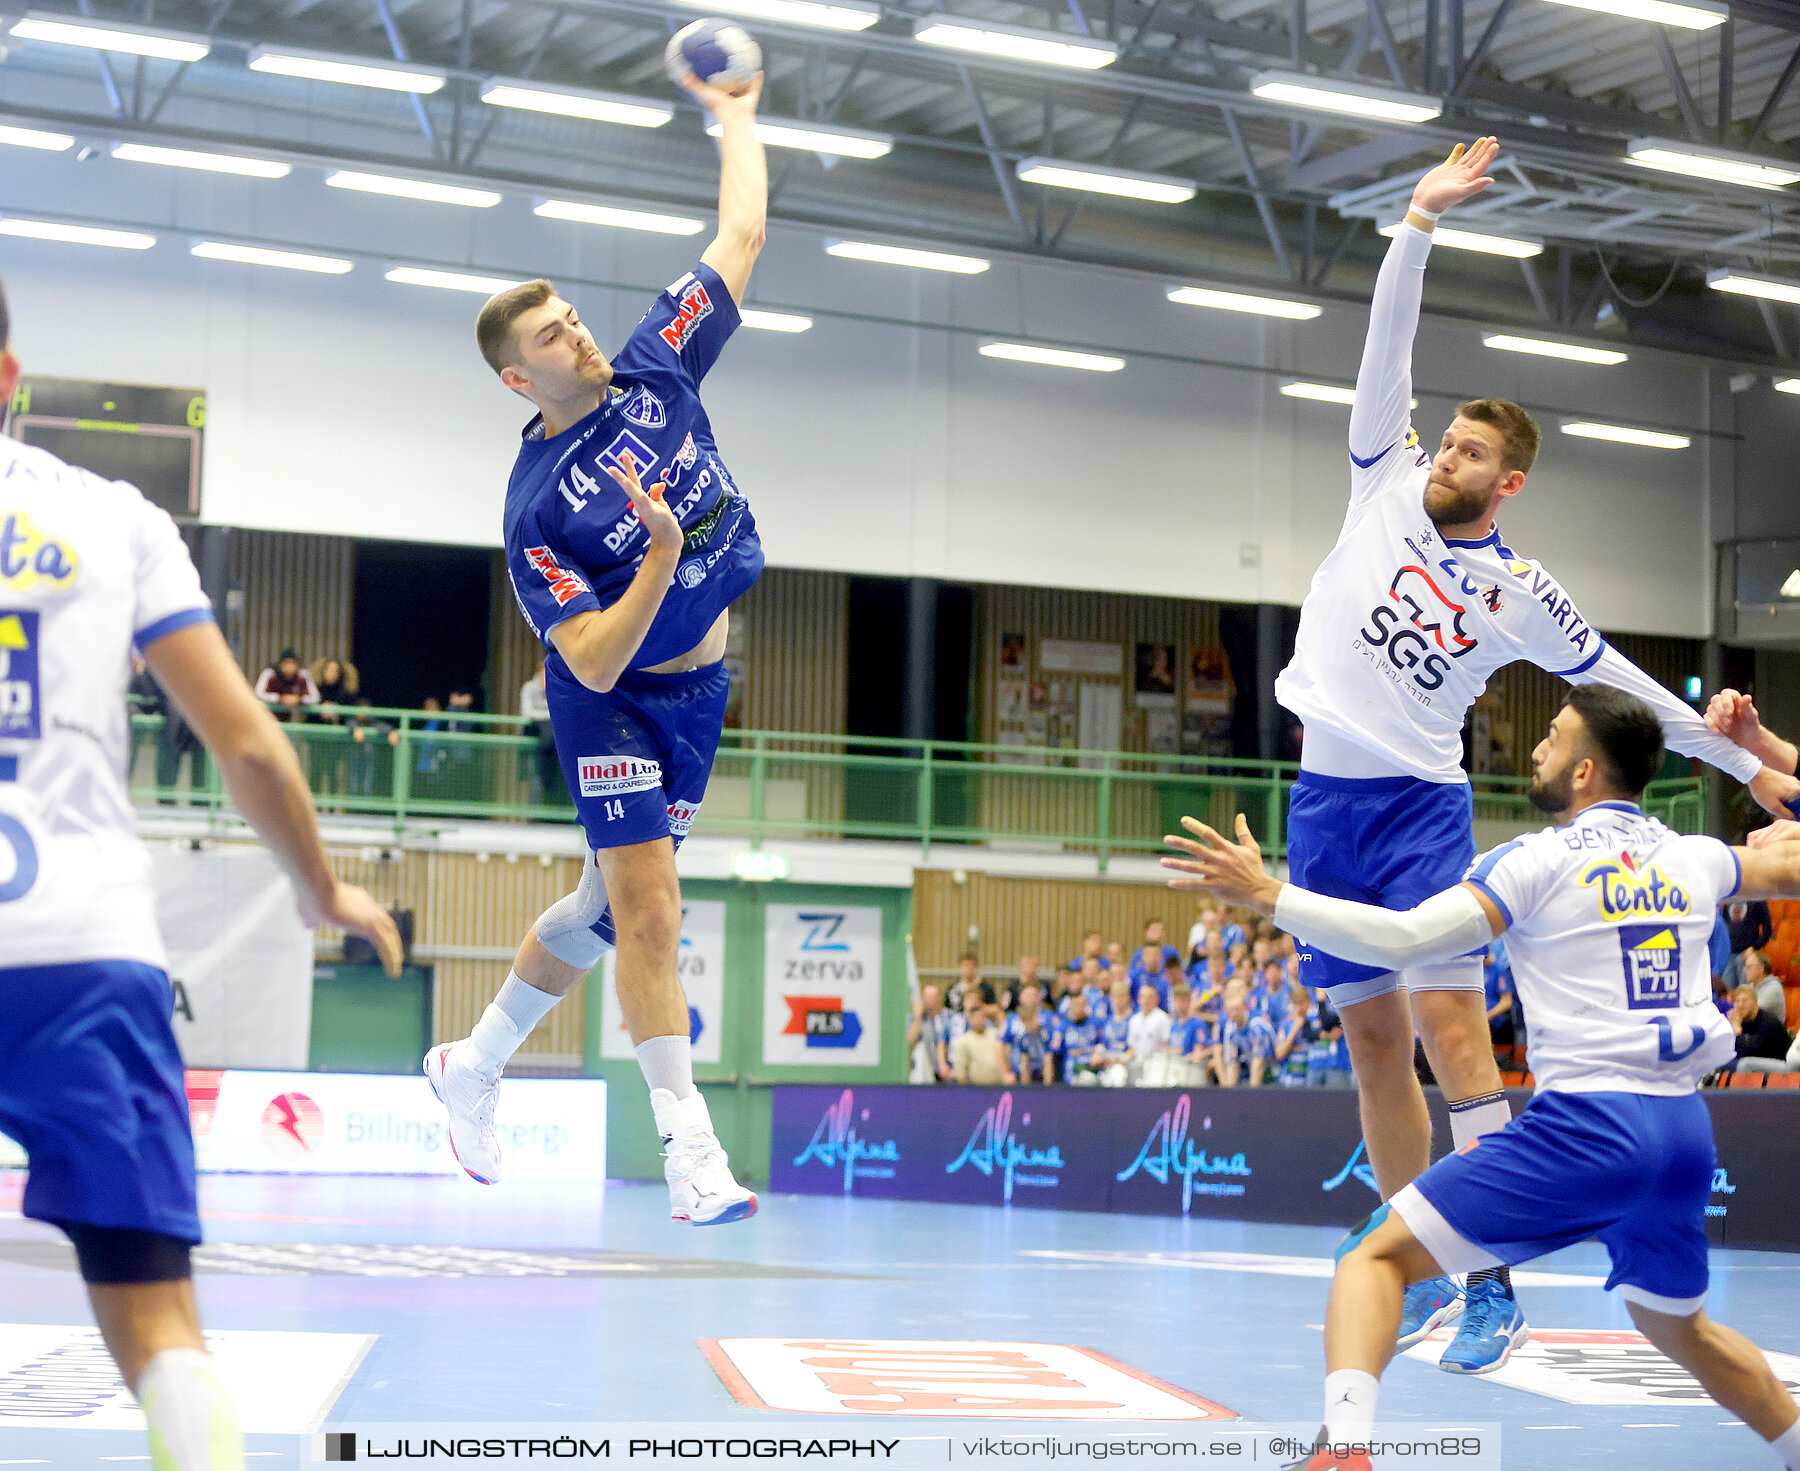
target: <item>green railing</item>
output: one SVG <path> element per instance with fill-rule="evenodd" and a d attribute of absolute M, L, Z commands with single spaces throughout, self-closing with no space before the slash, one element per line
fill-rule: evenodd
<path fill-rule="evenodd" d="M 1094 853 L 1102 869 L 1114 855 L 1165 853 L 1162 838 L 1191 813 L 1226 831 L 1240 810 L 1270 853 L 1285 854 L 1286 797 L 1297 768 L 1276 762 L 759 731 L 726 731 L 696 832 L 744 838 L 752 849 L 779 838 L 888 840 L 915 845 L 982 844 Z M 560 776 L 520 717 L 363 709 L 354 723 L 305 722 L 286 725 L 321 810 L 390 820 L 397 836 L 437 820 L 568 821 L 573 812 Z M 140 804 L 197 807 L 225 822 L 229 806 L 212 764 L 199 754 L 183 765 L 158 716 L 133 716 L 134 797 Z M 1476 777 L 1475 814 L 1479 838 L 1541 825 L 1520 778 Z M 1645 806 L 1679 832 L 1703 831 L 1705 791 L 1697 779 L 1655 782 Z"/>

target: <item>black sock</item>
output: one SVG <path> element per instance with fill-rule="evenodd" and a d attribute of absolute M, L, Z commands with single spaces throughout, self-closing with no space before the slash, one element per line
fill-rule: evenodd
<path fill-rule="evenodd" d="M 1502 1265 L 1495 1268 L 1470 1272 L 1467 1276 L 1465 1290 L 1471 1290 L 1480 1284 L 1488 1282 L 1497 1282 L 1508 1297 L 1514 1295 L 1509 1266 Z"/>

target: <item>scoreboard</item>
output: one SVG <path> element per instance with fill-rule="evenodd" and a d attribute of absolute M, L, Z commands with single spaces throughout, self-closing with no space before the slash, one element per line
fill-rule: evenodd
<path fill-rule="evenodd" d="M 15 439 L 42 448 L 58 458 L 108 479 L 124 480 L 135 486 L 153 503 L 179 519 L 192 520 L 200 514 L 202 452 L 205 423 L 205 397 L 201 390 L 116 384 L 45 377 L 22 378 L 11 403 L 10 433 Z"/>

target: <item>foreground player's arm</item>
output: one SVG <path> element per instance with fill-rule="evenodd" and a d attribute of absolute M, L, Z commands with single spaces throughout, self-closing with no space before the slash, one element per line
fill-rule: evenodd
<path fill-rule="evenodd" d="M 1706 727 L 1753 754 L 1767 766 L 1786 774 L 1800 774 L 1800 748 L 1765 728 L 1750 696 L 1727 688 L 1715 695 L 1709 704 L 1705 717 Z"/>
<path fill-rule="evenodd" d="M 297 888 L 303 917 L 310 924 L 331 924 L 362 935 L 374 944 L 389 975 L 399 975 L 403 949 L 392 918 L 364 889 L 340 882 L 331 872 L 319 835 L 310 794 L 288 736 L 243 679 L 215 623 L 208 621 L 182 627 L 155 640 L 144 652 L 157 680 L 214 756 L 231 797 L 247 821 L 286 868 Z"/>
<path fill-rule="evenodd" d="M 764 80 L 760 72 L 737 97 L 688 73 L 682 85 L 699 100 L 720 124 L 719 144 L 721 168 L 718 235 L 702 254 L 701 260 L 717 272 L 737 304 L 742 301 L 752 268 L 764 243 L 768 193 L 765 148 L 754 132 L 754 116 Z"/>
<path fill-rule="evenodd" d="M 1498 152 L 1496 141 L 1486 137 L 1467 150 L 1459 143 L 1445 163 L 1427 173 L 1415 188 L 1412 208 L 1394 237 L 1379 272 L 1371 304 L 1369 329 L 1359 370 L 1349 428 L 1349 447 L 1353 459 L 1365 468 L 1406 437 L 1409 428 L 1412 387 L 1412 350 L 1420 314 L 1424 273 L 1435 223 L 1431 216 L 1473 196 L 1493 181 L 1482 173 Z"/>
<path fill-rule="evenodd" d="M 1172 887 L 1206 889 L 1225 903 L 1245 905 L 1273 918 L 1281 928 L 1346 960 L 1396 970 L 1460 956 L 1481 948 L 1507 928 L 1509 921 L 1488 891 L 1469 883 L 1441 891 L 1409 911 L 1396 911 L 1323 896 L 1276 879 L 1265 870 L 1260 849 L 1240 813 L 1235 844 L 1195 818 L 1182 818 L 1193 838 L 1166 836 L 1165 842 L 1191 855 L 1189 859 L 1163 858 L 1162 865 L 1197 877 L 1170 881 Z"/>
<path fill-rule="evenodd" d="M 1785 841 L 1757 848 L 1739 847 L 1731 850 L 1739 865 L 1740 879 L 1735 893 L 1724 897 L 1747 899 L 1800 899 L 1800 841 Z"/>
<path fill-rule="evenodd" d="M 608 608 L 579 613 L 551 627 L 549 637 L 576 680 L 601 694 L 611 690 L 643 644 L 674 576 L 683 546 L 683 530 L 664 500 L 664 484 L 656 483 L 646 493 L 641 484 L 631 454 L 621 455 L 622 469 L 608 465 L 608 471 L 630 498 L 633 509 L 649 530 L 650 545 L 625 593 Z"/>
<path fill-rule="evenodd" d="M 1662 724 L 1667 747 L 1685 756 L 1701 759 L 1747 785 L 1759 804 L 1774 815 L 1785 818 L 1794 814 L 1788 804 L 1800 798 L 1800 780 L 1765 763 L 1764 757 L 1715 732 L 1701 716 L 1608 644 L 1604 646 L 1597 661 L 1582 672 L 1564 675 L 1572 684 L 1599 683 L 1622 689 L 1648 703 Z"/>

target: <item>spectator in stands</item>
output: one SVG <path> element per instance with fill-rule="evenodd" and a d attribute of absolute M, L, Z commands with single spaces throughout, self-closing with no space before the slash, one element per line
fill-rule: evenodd
<path fill-rule="evenodd" d="M 1785 1060 L 1791 1040 L 1782 1021 L 1760 1007 L 1755 986 L 1746 984 L 1737 988 L 1733 994 L 1734 1008 L 1728 1019 L 1737 1037 L 1737 1052 L 1741 1067 L 1743 1059 Z"/>
<path fill-rule="evenodd" d="M 391 789 L 391 758 L 384 762 L 378 762 L 378 753 L 382 746 L 393 748 L 398 746 L 401 736 L 392 723 L 375 717 L 369 713 L 372 707 L 371 701 L 365 697 L 359 699 L 347 722 L 351 743 L 348 759 L 348 791 L 351 796 L 369 797 L 375 793 L 377 764 L 386 766 L 387 780 L 381 784 Z"/>
<path fill-rule="evenodd" d="M 327 657 L 316 661 L 308 670 L 318 696 L 319 706 L 310 713 L 312 719 L 331 724 L 339 724 L 341 708 L 353 706 L 360 691 L 360 676 L 354 665 L 335 657 Z"/>
<path fill-rule="evenodd" d="M 1130 1019 L 1127 1030 L 1127 1044 L 1131 1059 L 1140 1068 L 1150 1058 L 1166 1050 L 1170 1039 L 1171 1021 L 1170 1014 L 1161 1007 L 1159 991 L 1155 984 L 1147 981 L 1137 988 L 1137 1011 Z"/>
<path fill-rule="evenodd" d="M 1084 935 L 1079 953 L 1069 961 L 1068 968 L 1079 972 L 1083 970 L 1085 961 L 1091 958 L 1097 960 L 1101 969 L 1107 968 L 1104 956 L 1104 938 L 1100 930 L 1090 930 Z"/>
<path fill-rule="evenodd" d="M 1773 975 L 1766 955 L 1760 949 L 1749 949 L 1736 958 L 1741 964 L 1743 973 L 1740 985 L 1749 985 L 1755 989 L 1760 1011 L 1785 1025 L 1786 1017 L 1786 993 L 1780 978 Z"/>
<path fill-rule="evenodd" d="M 127 692 L 136 699 L 136 714 L 162 716 L 162 722 L 155 733 L 155 779 L 161 805 L 173 805 L 177 799 L 174 793 L 179 783 L 183 756 L 189 759 L 189 791 L 197 797 L 207 785 L 207 752 L 205 746 L 173 702 L 169 701 L 144 661 L 133 653 L 134 677 Z M 134 765 L 139 736 L 134 727 L 131 742 L 131 755 L 126 774 L 129 782 L 130 766 Z"/>
<path fill-rule="evenodd" d="M 1219 914 L 1216 906 L 1209 903 L 1203 905 L 1188 932 L 1186 964 L 1189 969 L 1208 955 L 1209 941 L 1212 932 L 1219 928 Z"/>
<path fill-rule="evenodd" d="M 1279 1081 L 1284 1086 L 1304 1086 L 1308 1078 L 1311 1045 L 1318 1035 L 1319 1003 L 1309 988 L 1300 982 L 1288 983 L 1285 1011 L 1276 1023 L 1276 1042 L 1272 1057 Z M 1279 976 L 1281 961 L 1272 958 L 1269 964 Z"/>
<path fill-rule="evenodd" d="M 1251 1014 L 1248 1005 L 1248 986 L 1242 979 L 1234 979 L 1227 984 L 1224 995 L 1224 1018 L 1214 1056 L 1214 1070 L 1221 1087 L 1237 1086 L 1242 1078 L 1251 1086 L 1261 1086 L 1273 1056 L 1276 1035 L 1267 1018 Z"/>
<path fill-rule="evenodd" d="M 300 663 L 293 649 L 285 649 L 273 665 L 264 669 L 259 676 L 255 688 L 256 695 L 272 707 L 273 712 L 278 719 L 291 721 L 297 718 L 302 708 L 319 704 L 319 693 L 311 675 Z"/>
<path fill-rule="evenodd" d="M 1735 1064 L 1738 1073 L 1794 1074 L 1800 1073 L 1800 1038 L 1796 1038 L 1782 1061 L 1758 1057 L 1740 1057 Z"/>
<path fill-rule="evenodd" d="M 1102 1022 L 1100 1039 L 1092 1058 L 1093 1064 L 1100 1073 L 1103 1086 L 1123 1086 L 1128 1081 L 1127 1066 L 1130 1059 L 1130 1027 L 1135 1013 L 1131 1003 L 1129 983 L 1121 970 L 1119 977 L 1113 984 L 1108 999 L 1108 1013 Z"/>
<path fill-rule="evenodd" d="M 1091 1013 L 1085 993 L 1077 988 L 1068 998 L 1068 1012 L 1061 1020 L 1057 1034 L 1057 1041 L 1062 1080 L 1066 1083 L 1090 1086 L 1099 1082 L 1093 1063 L 1093 1057 L 1100 1038 L 1101 1024 Z"/>
<path fill-rule="evenodd" d="M 1043 985 L 1040 977 L 1041 967 L 1039 957 L 1028 954 L 1020 957 L 1018 961 L 1018 976 L 1014 991 L 1019 1002 L 1023 1002 L 1025 989 L 1028 985 L 1038 987 L 1041 1001 Z"/>
<path fill-rule="evenodd" d="M 957 976 L 951 985 L 946 1002 L 953 1011 L 961 1012 L 965 1010 L 966 997 L 971 988 L 981 988 L 979 976 L 980 964 L 978 955 L 970 949 L 959 956 L 957 963 Z M 991 1001 L 992 997 L 990 992 L 986 998 Z"/>
<path fill-rule="evenodd" d="M 1247 996 L 1247 1003 L 1252 1013 L 1264 1016 L 1279 1035 L 1289 1009 L 1289 985 L 1282 973 L 1281 965 L 1271 952 L 1257 973 L 1257 983 Z"/>
<path fill-rule="evenodd" d="M 1180 959 L 1176 957 L 1168 960 L 1163 973 L 1158 982 L 1158 987 L 1161 1003 L 1165 1009 L 1171 1009 L 1171 1000 L 1176 984 L 1189 985 L 1186 973 L 1182 966 Z"/>
<path fill-rule="evenodd" d="M 1049 1000 L 1050 1006 L 1060 1018 L 1066 1018 L 1071 997 L 1079 991 L 1079 982 L 1075 972 L 1071 971 L 1064 966 L 1056 971 Z"/>
<path fill-rule="evenodd" d="M 1771 912 L 1766 901 L 1747 901 L 1737 900 L 1723 906 L 1732 958 L 1726 972 L 1726 983 L 1732 990 L 1742 981 L 1745 951 L 1761 950 L 1772 940 L 1774 932 Z"/>
<path fill-rule="evenodd" d="M 1709 937 L 1709 949 L 1710 965 L 1716 1000 L 1721 1002 L 1721 1008 L 1729 1017 L 1730 1011 L 1729 1003 L 1732 989 L 1726 980 L 1732 957 L 1729 928 L 1722 905 L 1715 915 L 1715 922 Z"/>
<path fill-rule="evenodd" d="M 968 1026 L 952 1043 L 950 1061 L 956 1083 L 980 1086 L 1013 1086 L 1017 1080 L 1008 1062 L 1006 1052 L 994 1029 L 989 1009 L 986 1005 L 977 1005 L 967 1012 Z"/>
<path fill-rule="evenodd" d="M 1235 920 L 1229 911 L 1223 911 L 1221 915 L 1221 940 L 1228 957 L 1232 949 L 1239 945 L 1248 945 L 1248 936 L 1240 923 Z"/>
<path fill-rule="evenodd" d="M 1106 969 L 1111 973 L 1116 971 L 1120 976 L 1128 976 L 1128 961 L 1122 941 L 1109 941 L 1105 948 Z"/>
<path fill-rule="evenodd" d="M 1227 973 L 1229 979 L 1242 979 L 1247 987 L 1255 983 L 1256 979 L 1251 960 L 1248 943 L 1240 942 L 1229 946 L 1227 953 Z"/>
<path fill-rule="evenodd" d="M 908 1045 L 912 1060 L 910 1081 L 916 1084 L 944 1083 L 951 1080 L 952 1076 L 946 1050 L 945 1033 L 948 1016 L 943 1007 L 941 992 L 936 985 L 927 983 L 921 987 L 918 998 L 914 1002 L 908 1030 Z"/>
<path fill-rule="evenodd" d="M 1054 1018 L 1041 1004 L 1041 989 L 1033 983 L 1022 987 L 1017 1010 L 1008 1017 L 1001 1033 L 1002 1042 L 1009 1047 L 1011 1069 L 1022 1084 L 1050 1084 L 1053 1080 L 1057 1039 Z"/>
<path fill-rule="evenodd" d="M 1208 954 L 1203 964 L 1192 973 L 1192 982 L 1203 1002 L 1210 995 L 1221 999 L 1224 986 L 1229 978 L 1226 958 L 1221 951 L 1214 951 Z"/>
<path fill-rule="evenodd" d="M 993 1001 L 991 990 L 982 982 L 977 979 L 966 985 L 959 981 L 950 992 L 956 1003 L 944 1027 L 946 1046 L 953 1044 L 962 1033 L 969 1029 L 975 1012 L 991 1008 Z"/>
<path fill-rule="evenodd" d="M 1099 1023 L 1103 1025 L 1110 1015 L 1109 990 L 1103 967 L 1104 963 L 1100 957 L 1090 956 L 1083 959 L 1079 973 L 1081 987 L 1087 998 L 1089 1009 Z"/>
<path fill-rule="evenodd" d="M 540 660 L 533 676 L 520 687 L 520 713 L 528 722 L 523 733 L 535 742 L 529 777 L 529 804 L 535 806 L 568 806 L 570 800 L 562 773 L 549 711 L 546 664 Z"/>
<path fill-rule="evenodd" d="M 1169 1049 L 1182 1063 L 1178 1086 L 1204 1086 L 1211 1082 L 1210 1053 L 1215 1041 L 1211 1019 L 1200 1010 L 1198 998 L 1189 984 L 1183 983 L 1174 988 L 1172 998 L 1173 1008 Z"/>
<path fill-rule="evenodd" d="M 1171 962 L 1179 964 L 1179 951 L 1165 943 L 1165 925 L 1161 918 L 1153 918 L 1145 925 L 1142 944 L 1131 956 L 1128 965 L 1128 974 L 1135 988 L 1147 981 L 1160 986 L 1162 976 Z"/>
<path fill-rule="evenodd" d="M 1484 983 L 1491 1044 L 1496 1047 L 1512 1046 L 1515 1040 L 1516 998 L 1504 938 L 1498 938 L 1488 946 L 1483 959 Z"/>

